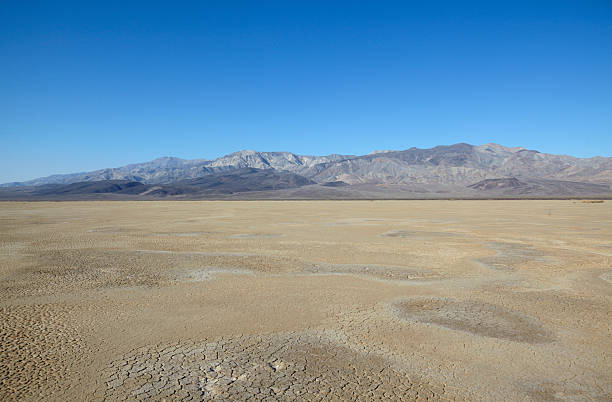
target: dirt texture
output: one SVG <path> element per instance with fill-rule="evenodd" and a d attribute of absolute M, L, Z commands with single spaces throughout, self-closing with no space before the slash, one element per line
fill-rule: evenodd
<path fill-rule="evenodd" d="M 612 202 L 525 201 L 306 201 L 0 202 L 0 401 L 121 400 L 565 400 L 612 400 Z"/>

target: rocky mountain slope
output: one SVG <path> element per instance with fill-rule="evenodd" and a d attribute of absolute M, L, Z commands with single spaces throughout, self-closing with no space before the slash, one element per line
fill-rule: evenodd
<path fill-rule="evenodd" d="M 294 185 L 285 188 L 296 188 L 315 183 L 331 188 L 341 182 L 345 192 L 347 187 L 371 188 L 378 193 L 382 188 L 421 193 L 455 193 L 464 191 L 505 195 L 518 194 L 579 194 L 584 191 L 593 194 L 609 193 L 612 183 L 612 157 L 577 158 L 565 155 L 546 154 L 522 148 L 509 148 L 497 144 L 473 145 L 461 143 L 448 146 L 439 146 L 428 149 L 411 148 L 407 150 L 376 152 L 360 156 L 346 155 L 306 156 L 285 152 L 270 152 L 240 151 L 212 160 L 199 159 L 187 160 L 166 157 L 147 162 L 83 173 L 50 176 L 20 183 L 6 183 L 3 187 L 33 186 L 87 182 L 118 181 L 136 182 L 148 185 L 182 186 L 189 180 L 214 180 L 222 174 L 233 174 L 232 182 L 237 184 L 239 175 L 248 175 L 243 181 L 245 191 L 269 191 L 253 181 L 266 180 L 263 174 L 249 174 L 247 169 L 293 174 Z"/>
<path fill-rule="evenodd" d="M 322 157 L 297 155 L 289 152 L 270 152 L 240 151 L 212 160 L 199 159 L 187 160 L 171 157 L 163 157 L 147 162 L 127 165 L 122 167 L 102 169 L 97 171 L 55 175 L 40 178 L 23 182 L 7 183 L 0 185 L 4 187 L 27 185 L 25 186 L 35 186 L 49 184 L 66 184 L 89 181 L 118 180 L 136 181 L 149 184 L 171 183 L 177 181 L 200 177 L 212 174 L 247 168 L 284 170 L 296 173 L 321 163 L 343 160 L 346 156 L 338 155 L 331 155 Z"/>
<path fill-rule="evenodd" d="M 521 148 L 508 148 L 495 144 L 488 144 L 480 146 L 474 146 L 467 144 L 456 144 L 449 146 L 440 146 L 429 149 L 412 148 L 408 150 L 373 154 L 317 165 L 301 173 L 317 182 L 342 181 L 352 184 L 361 183 L 398 184 L 426 184 L 469 185 L 479 181 L 491 178 L 518 177 L 525 177 L 560 180 L 581 181 L 612 184 L 612 158 L 599 157 L 586 159 L 562 155 L 545 154 Z"/>

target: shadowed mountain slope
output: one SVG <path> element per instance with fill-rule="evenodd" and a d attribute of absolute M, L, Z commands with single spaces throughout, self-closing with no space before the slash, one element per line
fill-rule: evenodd
<path fill-rule="evenodd" d="M 298 175 L 288 172 L 250 168 L 245 168 L 226 173 L 211 174 L 200 178 L 175 182 L 170 184 L 146 184 L 133 181 L 113 180 L 32 186 L 4 187 L 0 189 L 0 199 L 93 199 L 113 197 L 120 198 L 160 198 L 173 197 L 206 198 L 211 196 L 258 191 L 272 191 L 295 188 L 303 186 L 315 184 L 313 181 Z"/>
<path fill-rule="evenodd" d="M 502 178 L 498 179 L 487 179 L 466 187 L 470 189 L 475 190 L 483 196 L 557 196 L 561 195 L 568 196 L 581 196 L 592 195 L 594 196 L 612 194 L 612 190 L 610 185 L 581 182 L 540 179 L 525 179 L 521 181 L 515 178 Z"/>

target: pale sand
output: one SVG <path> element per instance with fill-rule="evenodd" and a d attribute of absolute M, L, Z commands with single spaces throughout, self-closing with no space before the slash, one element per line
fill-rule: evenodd
<path fill-rule="evenodd" d="M 209 202 L 106 202 L 0 203 L 0 400 L 134 400 L 149 399 L 240 400 L 250 398 L 276 400 L 428 399 L 439 400 L 612 400 L 612 202 L 593 204 L 570 201 L 399 201 Z"/>

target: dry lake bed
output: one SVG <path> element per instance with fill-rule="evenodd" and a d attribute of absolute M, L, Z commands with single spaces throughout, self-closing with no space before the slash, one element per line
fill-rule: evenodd
<path fill-rule="evenodd" d="M 427 400 L 612 400 L 612 202 L 590 203 L 569 200 L 533 201 L 354 201 L 114 202 L 0 203 L 0 400 Z"/>

